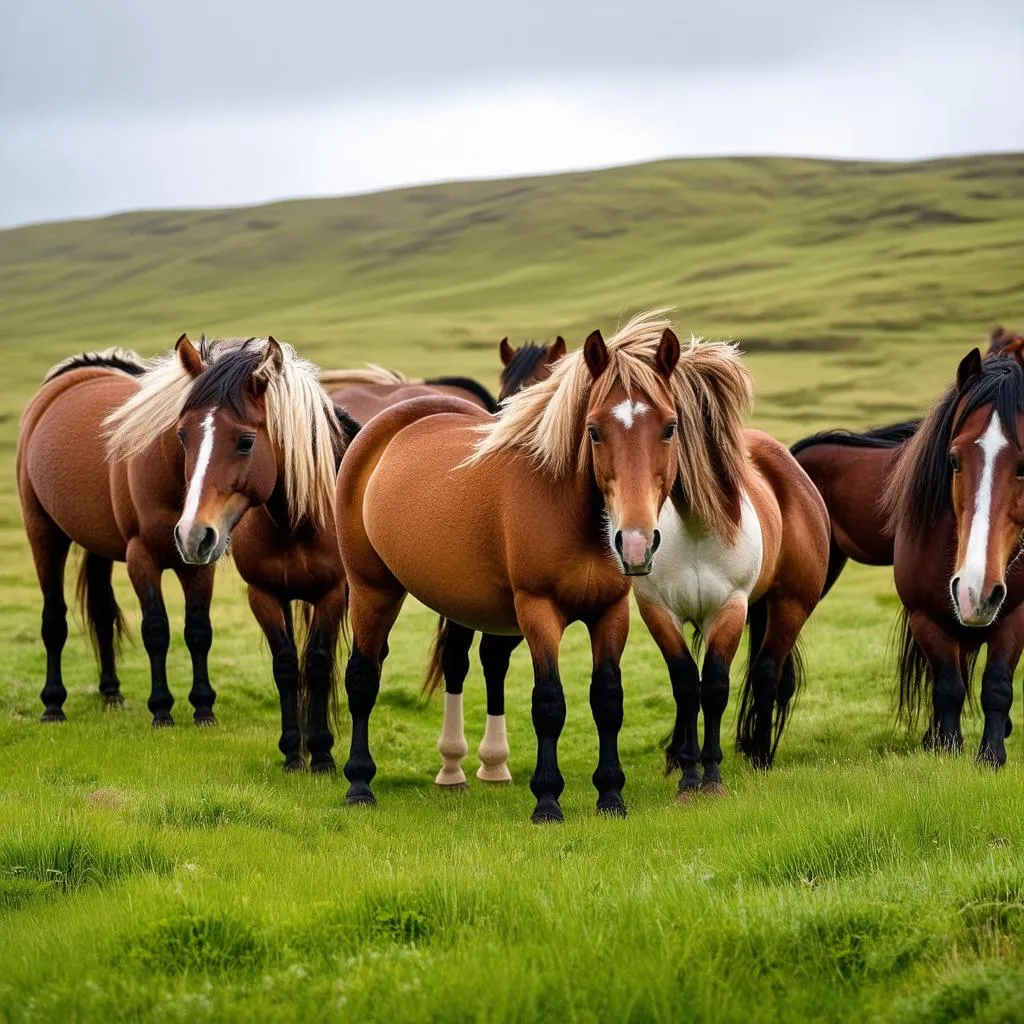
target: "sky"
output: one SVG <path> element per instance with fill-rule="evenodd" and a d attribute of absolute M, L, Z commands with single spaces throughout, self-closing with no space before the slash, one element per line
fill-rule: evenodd
<path fill-rule="evenodd" d="M 1024 150 L 1024 2 L 1017 0 L 717 0 L 699 5 L 687 0 L 520 0 L 505 4 L 479 0 L 4 0 L 0 4 L 0 227 L 145 208 L 241 205 L 300 196 L 346 194 L 444 180 L 545 173 L 684 156 L 750 154 L 906 159 L 975 152 Z"/>

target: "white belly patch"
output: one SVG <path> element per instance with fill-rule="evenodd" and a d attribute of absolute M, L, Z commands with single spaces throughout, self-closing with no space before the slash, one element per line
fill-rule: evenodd
<path fill-rule="evenodd" d="M 759 578 L 763 559 L 763 540 L 759 519 L 748 496 L 743 494 L 740 529 L 733 545 L 727 548 L 699 520 L 682 518 L 671 501 L 665 502 L 659 517 L 658 528 L 662 536 L 650 575 L 634 579 L 635 592 L 643 599 L 666 608 L 682 623 L 689 622 L 706 632 L 722 607 L 738 593 L 748 598 Z"/>

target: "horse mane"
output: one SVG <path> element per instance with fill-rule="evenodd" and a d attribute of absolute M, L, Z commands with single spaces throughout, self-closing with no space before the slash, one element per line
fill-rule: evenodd
<path fill-rule="evenodd" d="M 279 344 L 285 358 L 279 372 L 267 357 L 267 339 L 253 338 L 205 342 L 199 347 L 207 367 L 193 380 L 173 351 L 155 361 L 151 369 L 141 376 L 138 392 L 106 418 L 110 456 L 123 459 L 139 454 L 157 436 L 174 428 L 182 413 L 211 405 L 227 405 L 240 415 L 243 411 L 246 385 L 253 375 L 265 381 L 264 403 L 268 433 L 281 454 L 289 517 L 293 526 L 307 518 L 320 525 L 332 522 L 337 461 L 345 447 L 345 437 L 333 404 L 319 382 L 317 366 L 298 356 L 291 344 Z"/>
<path fill-rule="evenodd" d="M 486 411 L 492 414 L 498 411 L 499 406 L 496 400 L 482 384 L 475 380 L 467 377 L 452 376 L 450 377 L 441 377 L 424 380 L 423 384 L 430 386 L 445 386 L 458 388 L 472 394 L 484 404 Z"/>
<path fill-rule="evenodd" d="M 44 376 L 43 383 L 47 383 L 66 373 L 79 368 L 108 368 L 120 371 L 133 376 L 139 376 L 146 372 L 150 364 L 142 357 L 132 350 L 116 347 L 112 347 L 104 350 L 79 353 L 65 359 L 51 367 Z"/>
<path fill-rule="evenodd" d="M 501 374 L 501 382 L 508 386 L 510 393 L 520 390 L 546 355 L 548 351 L 548 345 L 529 341 L 514 350 L 512 358 Z"/>
<path fill-rule="evenodd" d="M 338 388 L 350 385 L 366 385 L 393 386 L 415 382 L 408 379 L 403 373 L 381 367 L 371 363 L 364 368 L 319 371 L 319 378 L 321 385 L 326 389 Z"/>
<path fill-rule="evenodd" d="M 951 500 L 952 470 L 949 460 L 949 448 L 953 438 L 971 414 L 988 405 L 994 405 L 1004 429 L 1020 448 L 1021 442 L 1017 420 L 1018 415 L 1024 413 L 1024 370 L 1016 359 L 985 359 L 980 371 L 968 380 L 962 390 L 954 386 L 948 389 L 897 457 L 889 476 L 887 489 L 880 499 L 879 507 L 893 532 L 902 525 L 915 537 L 923 536 L 935 528 L 949 509 Z"/>
<path fill-rule="evenodd" d="M 811 435 L 798 441 L 790 447 L 790 451 L 794 456 L 809 448 L 826 444 L 831 444 L 840 446 L 885 449 L 897 448 L 914 435 L 921 423 L 921 418 L 890 425 L 873 428 L 863 432 L 856 432 L 843 429 L 836 429 L 824 431 Z"/>
<path fill-rule="evenodd" d="M 606 342 L 610 364 L 595 382 L 584 361 L 582 348 L 569 353 L 553 364 L 551 376 L 508 398 L 493 421 L 477 428 L 480 438 L 466 464 L 477 462 L 499 452 L 522 451 L 538 469 L 558 480 L 589 468 L 590 451 L 584 424 L 588 404 L 603 402 L 617 382 L 631 395 L 634 390 L 656 395 L 666 382 L 655 366 L 655 357 L 664 331 L 672 326 L 663 308 L 639 313 Z M 668 385 L 681 426 L 677 433 L 677 477 L 690 510 L 723 541 L 731 542 L 738 528 L 739 493 L 746 486 L 751 468 L 742 420 L 753 403 L 752 381 L 733 344 L 692 338 L 684 347 Z"/>

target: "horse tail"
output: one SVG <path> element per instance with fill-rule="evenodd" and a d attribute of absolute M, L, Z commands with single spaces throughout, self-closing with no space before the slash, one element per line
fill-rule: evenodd
<path fill-rule="evenodd" d="M 910 628 L 908 612 L 903 608 L 895 626 L 896 633 L 901 634 L 898 666 L 899 684 L 899 694 L 897 714 L 897 721 L 905 724 L 908 729 L 913 728 L 919 718 L 922 700 L 932 683 L 930 666 L 923 652 L 917 643 Z"/>
<path fill-rule="evenodd" d="M 449 628 L 448 620 L 443 616 L 439 616 L 437 627 L 429 655 L 427 669 L 421 691 L 422 696 L 429 697 L 442 685 L 444 676 L 443 671 L 443 654 L 445 642 L 448 636 Z"/>
<path fill-rule="evenodd" d="M 775 754 L 797 696 L 801 693 L 805 683 L 806 675 L 805 664 L 798 639 L 783 665 L 778 686 L 771 752 L 771 760 L 774 760 Z"/>
<path fill-rule="evenodd" d="M 762 598 L 749 606 L 747 618 L 749 629 L 749 648 L 737 722 L 736 745 L 738 751 L 749 757 L 755 752 L 755 710 L 753 692 L 753 671 L 767 632 L 768 614 L 766 601 Z"/>
<path fill-rule="evenodd" d="M 98 659 L 100 652 L 99 628 L 112 628 L 115 649 L 119 649 L 128 628 L 111 583 L 111 561 L 90 552 L 85 552 L 80 565 L 76 585 L 76 602 L 80 617 L 87 631 L 91 645 Z"/>
<path fill-rule="evenodd" d="M 307 671 L 307 662 L 312 634 L 313 606 L 303 601 L 296 601 L 297 613 L 293 620 L 294 640 L 299 659 L 298 697 L 302 730 L 305 735 L 310 694 L 309 681 Z M 328 684 L 328 717 L 333 733 L 338 734 L 341 721 L 339 695 L 339 659 L 336 638 L 331 660 L 331 672 Z"/>

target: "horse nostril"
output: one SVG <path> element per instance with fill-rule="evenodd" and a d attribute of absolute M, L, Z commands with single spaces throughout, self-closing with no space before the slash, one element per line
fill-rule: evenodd
<path fill-rule="evenodd" d="M 956 576 L 952 578 L 950 586 L 953 599 L 955 603 L 959 606 L 959 589 L 960 577 Z"/>
<path fill-rule="evenodd" d="M 990 607 L 994 607 L 1000 605 L 1004 599 L 1006 594 L 1006 587 L 1001 583 L 994 586 L 990 594 L 987 602 Z"/>
<path fill-rule="evenodd" d="M 614 546 L 621 559 L 623 555 L 623 542 L 622 531 L 620 530 L 615 533 L 614 540 Z"/>
<path fill-rule="evenodd" d="M 654 530 L 651 551 L 652 555 L 658 551 L 661 541 L 660 531 L 656 529 Z"/>
<path fill-rule="evenodd" d="M 197 553 L 201 559 L 207 559 L 216 546 L 217 538 L 217 531 L 211 527 L 206 527 L 201 540 L 197 547 Z"/>
<path fill-rule="evenodd" d="M 184 543 L 181 531 L 180 525 L 176 525 L 174 529 L 174 537 L 176 545 L 179 551 L 184 551 Z"/>

